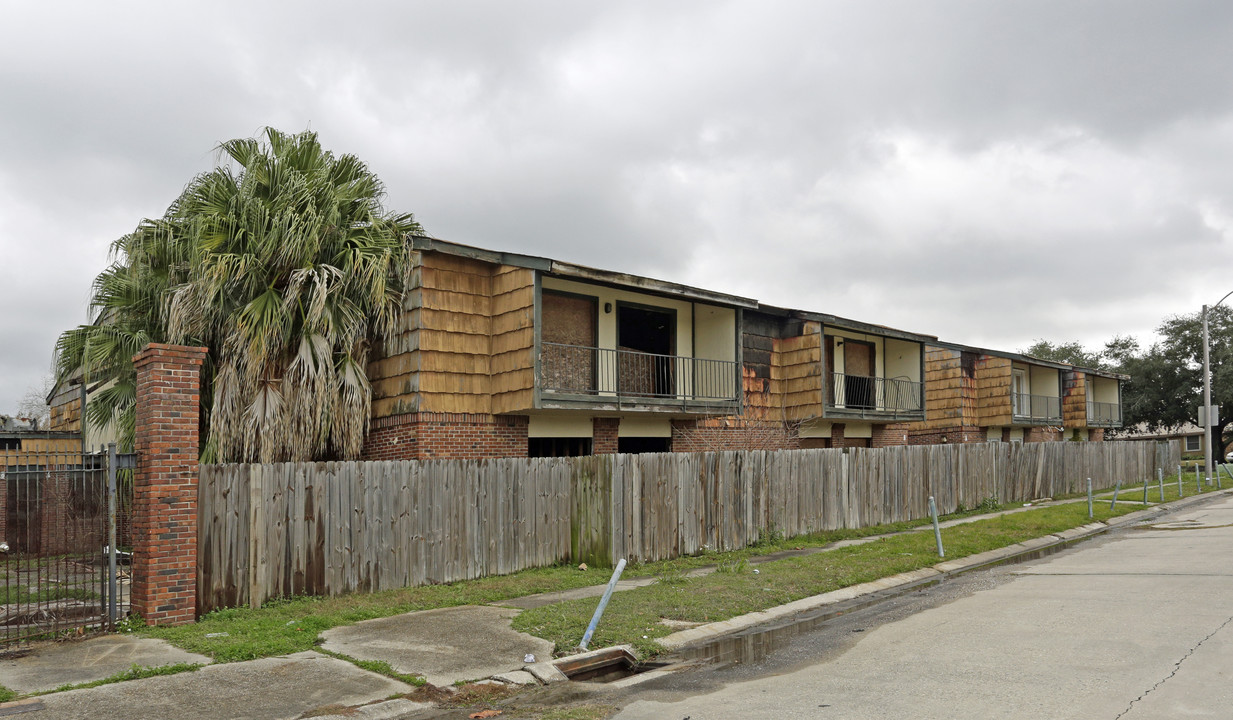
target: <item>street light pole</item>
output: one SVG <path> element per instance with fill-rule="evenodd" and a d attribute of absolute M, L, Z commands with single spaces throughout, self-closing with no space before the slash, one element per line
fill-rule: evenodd
<path fill-rule="evenodd" d="M 1213 468 L 1213 464 L 1211 455 L 1212 437 L 1210 352 L 1208 317 L 1208 307 L 1205 303 L 1202 308 L 1203 364 L 1203 375 L 1204 389 L 1202 414 L 1203 418 L 1204 440 L 1205 475 L 1206 484 L 1210 485 Z"/>
<path fill-rule="evenodd" d="M 1204 405 L 1202 411 L 1204 435 L 1204 450 L 1206 482 L 1210 485 L 1213 474 L 1213 463 L 1211 454 L 1212 440 L 1212 433 L 1211 428 L 1213 421 L 1211 406 L 1210 346 L 1208 316 L 1209 306 L 1203 304 L 1202 311 L 1203 360 Z M 1215 304 L 1211 308 L 1217 307 L 1233 294 L 1231 290 Z"/>

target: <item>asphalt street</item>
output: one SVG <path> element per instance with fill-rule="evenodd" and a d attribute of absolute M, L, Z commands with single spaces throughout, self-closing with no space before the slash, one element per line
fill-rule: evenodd
<path fill-rule="evenodd" d="M 1041 559 L 965 575 L 829 621 L 793 637 L 749 637 L 731 644 L 739 658 L 699 670 L 678 673 L 609 694 L 609 702 L 623 707 L 620 719 L 836 718 L 1121 718 L 1233 718 L 1233 497 L 1225 499 L 1118 530 Z"/>

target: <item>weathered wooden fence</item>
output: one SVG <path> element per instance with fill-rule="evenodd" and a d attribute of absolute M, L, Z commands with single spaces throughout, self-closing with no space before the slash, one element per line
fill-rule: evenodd
<path fill-rule="evenodd" d="M 767 531 L 792 536 L 820 530 L 859 527 L 925 517 L 930 494 L 944 514 L 992 498 L 1005 502 L 1084 492 L 1088 476 L 1101 489 L 1154 477 L 1158 466 L 1170 472 L 1180 459 L 1176 443 L 1132 442 L 1056 443 L 917 446 L 879 449 L 717 452 L 689 454 L 607 455 L 571 458 L 412 461 L 203 466 L 200 475 L 198 612 L 293 594 L 334 594 L 456 581 L 571 560 L 605 565 L 620 557 L 648 561 L 713 549 L 736 549 L 756 542 Z"/>
<path fill-rule="evenodd" d="M 564 459 L 496 459 L 481 461 L 290 463 L 259 465 L 213 465 L 201 467 L 198 550 L 198 612 L 234 605 L 258 604 L 268 598 L 298 594 L 334 594 L 448 582 L 555 564 L 570 557 L 571 465 Z"/>

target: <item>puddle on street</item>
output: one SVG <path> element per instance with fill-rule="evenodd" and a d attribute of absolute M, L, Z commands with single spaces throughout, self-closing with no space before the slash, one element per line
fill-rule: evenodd
<path fill-rule="evenodd" d="M 762 625 L 718 639 L 710 643 L 672 653 L 669 660 L 703 661 L 723 665 L 735 663 L 746 664 L 762 660 L 797 636 L 818 628 L 834 618 L 873 606 L 902 595 L 942 583 L 952 574 L 947 574 L 888 590 L 876 592 L 866 596 L 813 611 L 804 612 L 783 620 Z M 1070 548 L 1082 539 L 1058 543 L 994 562 L 977 566 L 971 570 L 982 570 L 1001 565 L 1018 564 L 1050 556 Z M 959 574 L 967 574 L 968 569 Z"/>

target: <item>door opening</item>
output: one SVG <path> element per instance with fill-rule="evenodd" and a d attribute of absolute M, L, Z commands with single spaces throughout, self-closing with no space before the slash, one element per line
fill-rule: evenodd
<path fill-rule="evenodd" d="M 619 362 L 619 391 L 623 394 L 654 396 L 670 396 L 675 394 L 673 358 L 675 329 L 675 312 L 670 310 L 618 304 L 617 331 L 618 348 L 621 352 Z"/>

